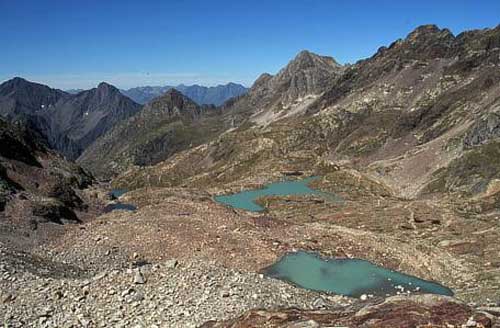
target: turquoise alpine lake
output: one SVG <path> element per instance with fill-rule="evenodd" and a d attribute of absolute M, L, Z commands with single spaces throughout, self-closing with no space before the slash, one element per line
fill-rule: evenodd
<path fill-rule="evenodd" d="M 353 297 L 359 297 L 364 294 L 384 297 L 392 295 L 410 293 L 423 293 L 453 296 L 452 290 L 438 283 L 425 280 L 381 267 L 365 260 L 357 259 L 325 259 L 314 253 L 299 251 L 300 252 L 289 253 L 282 257 L 279 261 L 263 270 L 265 275 L 288 282 L 302 288 L 316 291 L 333 293 Z"/>
<path fill-rule="evenodd" d="M 341 198 L 336 195 L 312 189 L 307 184 L 320 177 L 313 176 L 302 180 L 277 182 L 265 185 L 264 188 L 245 191 L 230 195 L 215 196 L 215 201 L 234 208 L 257 212 L 265 210 L 265 208 L 256 203 L 256 199 L 266 196 L 277 196 L 300 195 L 307 195 L 309 194 L 321 196 L 331 201 L 340 202 Z"/>

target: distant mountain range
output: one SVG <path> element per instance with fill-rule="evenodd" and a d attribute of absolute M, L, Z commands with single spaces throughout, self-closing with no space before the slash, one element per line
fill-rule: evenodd
<path fill-rule="evenodd" d="M 174 88 L 195 102 L 200 105 L 207 105 L 212 104 L 217 106 L 221 105 L 228 100 L 232 98 L 237 97 L 246 93 L 248 89 L 242 85 L 234 83 L 228 83 L 228 84 L 211 87 L 196 85 L 191 85 L 189 86 L 182 84 L 175 86 L 151 86 L 137 87 L 126 90 L 119 90 L 125 95 L 140 104 L 145 104 L 164 93 L 170 89 Z"/>
<path fill-rule="evenodd" d="M 64 90 L 68 93 L 73 94 L 77 94 L 86 90 L 82 89 L 67 89 L 69 90 Z"/>
<path fill-rule="evenodd" d="M 75 160 L 93 143 L 121 121 L 137 114 L 146 102 L 146 108 L 154 108 L 171 94 L 179 94 L 186 98 L 185 103 L 191 102 L 191 106 L 200 112 L 212 107 L 204 104 L 221 104 L 229 99 L 246 93 L 247 89 L 239 84 L 231 83 L 215 87 L 191 86 L 180 85 L 175 88 L 176 92 L 172 93 L 173 87 L 143 87 L 122 91 L 109 84 L 103 82 L 96 88 L 88 90 L 75 89 L 64 91 L 28 81 L 22 78 L 17 77 L 0 84 L 0 115 L 11 122 L 21 121 L 29 128 L 37 132 L 44 137 L 51 148 L 58 151 L 69 159 Z M 156 138 L 148 139 L 135 150 L 146 155 L 139 161 L 147 163 L 156 159 L 162 159 L 171 152 L 166 145 L 160 147 L 164 150 L 152 157 L 145 151 L 138 150 L 148 145 L 157 143 Z M 142 116 L 147 123 L 149 119 L 156 124 L 158 119 L 156 112 L 153 116 L 146 114 Z M 169 109 L 173 111 L 179 110 L 175 106 Z M 137 99 L 140 103 L 134 102 L 131 98 Z M 172 114 L 172 119 L 176 120 L 177 116 Z M 187 145 L 191 143 L 186 141 Z"/>
<path fill-rule="evenodd" d="M 24 122 L 28 127 L 41 134 L 47 141 L 50 147 L 60 152 L 70 159 L 76 159 L 84 149 L 118 122 L 137 113 L 143 107 L 127 97 L 122 95 L 117 88 L 103 82 L 96 88 L 76 94 L 72 94 L 40 84 L 31 82 L 21 78 L 17 77 L 0 85 L 0 115 L 12 122 L 17 121 Z"/>

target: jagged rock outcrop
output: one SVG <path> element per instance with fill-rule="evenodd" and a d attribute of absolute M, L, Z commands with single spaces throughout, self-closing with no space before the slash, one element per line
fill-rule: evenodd
<path fill-rule="evenodd" d="M 320 95 L 330 87 L 333 82 L 340 77 L 345 69 L 345 67 L 337 63 L 332 57 L 322 56 L 303 50 L 287 65 L 274 76 L 267 73 L 262 74 L 255 82 L 246 95 L 242 96 L 229 106 L 226 106 L 232 114 L 230 119 L 238 125 L 244 121 L 250 116 L 257 116 L 261 113 L 266 112 L 273 111 L 277 113 L 281 111 L 291 111 L 292 105 L 300 105 L 306 97 L 315 97 Z M 269 123 L 276 119 L 276 117 L 264 117 L 260 123 Z"/>
<path fill-rule="evenodd" d="M 464 146 L 467 148 L 471 148 L 485 143 L 492 139 L 499 138 L 500 136 L 500 113 L 488 113 L 484 119 L 480 119 L 470 130 L 467 134 L 464 139 Z"/>
<path fill-rule="evenodd" d="M 11 124 L 0 118 L 0 211 L 3 217 L 0 223 L 0 240 L 10 240 L 14 243 L 27 243 L 36 242 L 29 237 L 36 232 L 41 224 L 48 222 L 56 223 L 75 222 L 80 221 L 79 216 L 87 210 L 88 206 L 82 194 L 82 190 L 90 186 L 94 180 L 92 176 L 78 166 L 65 160 L 54 152 L 48 149 L 44 139 L 22 124 Z"/>
<path fill-rule="evenodd" d="M 344 68 L 331 57 L 317 55 L 305 50 L 299 53 L 288 65 L 271 78 L 265 83 L 265 87 L 273 91 L 271 93 L 280 94 L 280 101 L 285 105 L 290 103 L 299 98 L 309 95 L 314 95 L 321 94 L 341 73 Z"/>
<path fill-rule="evenodd" d="M 161 96 L 154 99 L 146 105 L 141 116 L 146 117 L 153 116 L 169 118 L 179 117 L 180 118 L 195 119 L 199 118 L 202 111 L 201 107 L 199 106 L 193 101 L 175 89 L 171 89 Z"/>
<path fill-rule="evenodd" d="M 492 327 L 496 320 L 493 316 L 480 312 L 449 298 L 430 295 L 407 297 L 392 297 L 380 304 L 367 306 L 359 310 L 348 308 L 341 308 L 336 311 L 287 309 L 277 310 L 256 310 L 250 311 L 237 318 L 219 322 L 207 322 L 201 327 L 206 328 L 249 328 L 256 327 L 308 328 L 342 326 L 353 327 L 398 327 L 402 328 L 421 327 Z"/>

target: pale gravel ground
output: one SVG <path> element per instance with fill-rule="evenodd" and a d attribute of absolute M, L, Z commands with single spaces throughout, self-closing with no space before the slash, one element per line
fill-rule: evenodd
<path fill-rule="evenodd" d="M 174 267 L 171 261 L 158 264 L 149 264 L 137 269 L 112 270 L 104 271 L 88 279 L 71 279 L 43 278 L 30 273 L 16 272 L 6 265 L 0 266 L 0 320 L 7 327 L 195 327 L 211 319 L 224 319 L 233 317 L 253 308 L 286 307 L 296 307 L 306 309 L 325 307 L 329 308 L 349 305 L 353 300 L 338 296 L 326 296 L 300 289 L 274 279 L 266 278 L 256 273 L 245 273 L 221 267 L 214 264 L 196 260 L 181 261 Z M 138 274 L 139 269 L 145 284 L 137 284 L 135 280 L 141 280 Z"/>

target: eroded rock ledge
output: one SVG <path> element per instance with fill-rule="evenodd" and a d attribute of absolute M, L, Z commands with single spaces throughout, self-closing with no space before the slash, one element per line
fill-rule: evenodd
<path fill-rule="evenodd" d="M 213 321 L 204 324 L 202 328 L 237 328 L 270 327 L 304 328 L 311 327 L 401 327 L 500 327 L 497 317 L 487 312 L 474 309 L 450 297 L 431 295 L 415 295 L 409 297 L 397 296 L 388 298 L 380 304 L 366 306 L 360 310 L 350 307 L 334 311 L 330 310 L 306 310 L 292 309 L 270 310 L 252 310 L 236 318 L 230 320 L 217 322 Z"/>

